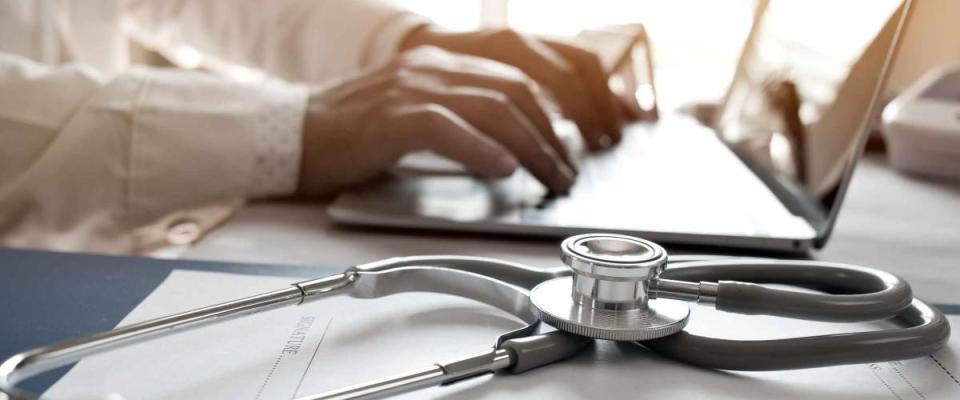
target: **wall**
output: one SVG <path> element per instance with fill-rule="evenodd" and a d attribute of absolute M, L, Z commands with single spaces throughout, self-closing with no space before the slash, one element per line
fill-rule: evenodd
<path fill-rule="evenodd" d="M 947 63 L 960 63 L 960 0 L 914 0 L 914 9 L 901 45 L 899 56 L 895 62 L 888 86 L 888 92 L 898 92 L 917 79 L 930 68 Z"/>

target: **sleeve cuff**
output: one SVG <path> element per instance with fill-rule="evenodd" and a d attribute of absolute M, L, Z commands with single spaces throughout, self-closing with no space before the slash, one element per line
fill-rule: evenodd
<path fill-rule="evenodd" d="M 270 83 L 273 87 L 264 91 L 271 98 L 267 106 L 261 111 L 256 119 L 254 130 L 256 146 L 256 158 L 248 198 L 258 199 L 291 195 L 297 191 L 302 149 L 302 133 L 308 95 L 307 87 L 276 83 Z"/>

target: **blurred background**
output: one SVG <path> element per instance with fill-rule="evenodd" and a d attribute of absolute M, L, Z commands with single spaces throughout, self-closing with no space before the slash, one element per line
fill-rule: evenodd
<path fill-rule="evenodd" d="M 389 0 L 421 13 L 449 29 L 464 30 L 482 27 L 512 27 L 525 32 L 554 36 L 573 36 L 582 30 L 605 25 L 641 22 L 645 25 L 650 38 L 656 64 L 656 83 L 661 106 L 668 109 L 687 102 L 712 102 L 722 98 L 733 75 L 738 57 L 750 29 L 757 0 L 631 0 L 596 0 L 587 2 L 575 0 L 459 0 L 454 2 L 442 0 Z M 932 67 L 947 63 L 960 61 L 960 49 L 953 38 L 960 36 L 960 2 L 952 0 L 920 0 L 915 2 L 911 21 L 884 98 L 890 99 Z M 865 5 L 873 0 L 830 2 L 837 11 L 836 16 L 847 19 L 851 34 L 858 32 L 857 23 L 876 24 L 871 18 L 849 18 L 853 11 L 868 9 Z M 822 7 L 793 7 L 792 12 L 819 12 Z M 799 26 L 796 31 L 817 36 L 818 30 Z M 809 21 L 809 16 L 797 15 L 796 21 Z"/>
<path fill-rule="evenodd" d="M 599 52 L 606 66 L 618 65 L 610 83 L 617 92 L 634 93 L 643 119 L 655 119 L 658 111 L 684 110 L 716 130 L 730 146 L 755 158 L 762 167 L 804 184 L 819 197 L 830 197 L 843 169 L 845 156 L 853 147 L 860 120 L 846 118 L 864 111 L 834 104 L 842 84 L 852 88 L 871 88 L 858 81 L 879 74 L 885 51 L 879 51 L 863 63 L 877 67 L 851 71 L 901 0 L 815 0 L 770 2 L 766 0 L 457 0 L 384 0 L 417 12 L 445 28 L 457 31 L 506 27 L 534 35 L 562 38 L 591 39 L 590 48 Z M 880 98 L 879 111 L 932 70 L 952 65 L 960 78 L 960 23 L 960 0 L 915 0 L 888 82 Z M 867 150 L 891 154 L 892 166 L 905 172 L 960 181 L 956 163 L 960 140 L 950 139 L 954 128 L 920 126 L 936 118 L 907 116 L 886 125 L 896 125 L 913 117 L 904 130 L 874 130 L 867 143 Z M 617 64 L 622 42 L 623 29 L 610 41 L 610 27 L 633 29 L 642 23 L 650 49 L 633 48 L 633 65 Z M 168 55 L 178 67 L 193 68 L 201 65 L 201 55 L 190 48 Z M 226 64 L 216 69 L 239 80 L 257 80 L 265 78 L 259 72 Z M 649 50 L 653 68 L 653 85 L 647 80 L 646 57 L 638 53 Z M 753 52 L 743 50 L 752 31 L 759 38 Z M 944 147 L 950 150 L 935 163 L 928 162 L 931 152 L 943 152 Z M 140 58 L 161 66 L 166 61 L 151 54 Z M 925 150 L 915 146 L 917 135 L 923 136 Z M 874 127 L 882 127 L 879 112 L 875 112 Z M 869 89 L 857 95 L 867 98 L 873 94 Z M 799 103 L 794 111 L 791 107 L 794 96 Z M 633 75 L 625 85 L 620 77 Z M 763 9 L 761 23 L 753 23 Z M 796 115 L 796 121 L 783 116 Z"/>

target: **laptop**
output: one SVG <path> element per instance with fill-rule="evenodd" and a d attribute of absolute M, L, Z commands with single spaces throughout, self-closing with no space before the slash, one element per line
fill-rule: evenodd
<path fill-rule="evenodd" d="M 600 154 L 583 152 L 574 126 L 566 121 L 555 121 L 557 131 L 579 163 L 580 176 L 568 196 L 548 198 L 544 188 L 523 169 L 505 180 L 481 181 L 456 172 L 457 166 L 435 156 L 424 155 L 408 158 L 386 178 L 342 193 L 326 210 L 334 222 L 352 225 L 554 237 L 600 231 L 635 235 L 663 243 L 804 252 L 827 244 L 854 168 L 874 122 L 887 73 L 908 13 L 910 0 L 803 1 L 760 0 L 733 78 L 721 103 L 708 121 L 661 110 L 657 122 L 640 122 L 627 126 L 620 146 Z"/>

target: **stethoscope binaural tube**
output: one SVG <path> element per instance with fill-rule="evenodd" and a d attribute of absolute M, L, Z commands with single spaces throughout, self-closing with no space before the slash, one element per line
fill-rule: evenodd
<path fill-rule="evenodd" d="M 119 327 L 111 330 L 18 353 L 0 362 L 0 399 L 35 399 L 41 397 L 17 387 L 18 383 L 44 372 L 79 361 L 83 358 L 156 338 L 285 306 L 298 305 L 337 295 L 347 295 L 358 298 L 377 298 L 405 292 L 429 292 L 449 294 L 471 299 L 496 307 L 515 316 L 527 325 L 497 338 L 495 352 L 487 352 L 492 366 L 518 372 L 573 355 L 587 340 L 562 333 L 537 335 L 532 332 L 539 324 L 529 305 L 528 288 L 539 282 L 568 274 L 565 268 L 541 269 L 490 258 L 462 256 L 415 256 L 411 257 L 397 257 L 351 267 L 342 273 L 295 283 L 286 288 Z M 452 378 L 458 379 L 460 373 L 473 373 L 468 369 L 447 368 L 438 373 L 439 382 Z M 500 365 L 505 359 L 510 363 Z"/>

